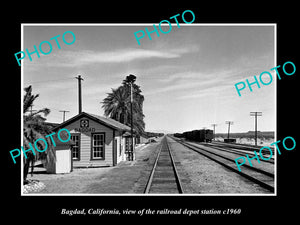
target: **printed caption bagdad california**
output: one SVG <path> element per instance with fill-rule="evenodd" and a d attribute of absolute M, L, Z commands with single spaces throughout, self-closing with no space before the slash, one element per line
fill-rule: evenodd
<path fill-rule="evenodd" d="M 208 215 L 238 215 L 242 213 L 242 210 L 239 208 L 216 209 L 211 208 L 209 209 L 189 209 L 185 208 L 175 209 L 170 209 L 166 208 L 162 209 L 152 209 L 148 208 L 138 209 L 125 209 L 121 210 L 117 209 L 92 208 L 86 209 L 85 208 L 81 209 L 69 209 L 61 208 L 61 215 L 73 216 L 76 215 L 84 215 L 82 216 L 89 215 L 94 216 L 99 215 L 97 216 L 116 215 L 128 215 L 126 216 L 135 215 L 143 216 L 146 215 L 183 215 L 187 216 Z"/>

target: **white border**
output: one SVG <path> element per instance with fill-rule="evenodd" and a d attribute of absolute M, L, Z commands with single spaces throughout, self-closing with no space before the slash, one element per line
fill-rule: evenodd
<path fill-rule="evenodd" d="M 66 193 L 48 194 L 35 193 L 23 194 L 23 154 L 21 154 L 21 196 L 146 196 L 144 197 L 151 196 L 182 196 L 180 197 L 189 196 L 277 196 L 277 151 L 274 151 L 275 155 L 274 159 L 275 161 L 275 177 L 274 182 L 275 184 L 274 189 L 274 193 L 268 194 L 210 194 L 126 194 L 128 193 L 120 194 L 85 194 L 81 193 L 77 194 Z M 21 23 L 21 51 L 25 50 L 24 49 L 23 41 L 24 37 L 24 26 L 149 26 L 158 25 L 158 23 L 100 23 L 50 23 Z M 274 68 L 277 63 L 277 23 L 213 23 L 195 23 L 187 24 L 183 23 L 179 26 L 241 26 L 274 26 Z M 21 131 L 23 131 L 23 87 L 24 89 L 23 80 L 23 61 L 21 61 Z M 275 80 L 275 119 L 275 141 L 277 141 L 277 79 L 273 79 Z M 23 142 L 23 132 L 21 132 L 21 145 Z M 170 26 L 167 24 L 160 24 L 163 26 Z M 178 26 L 175 22 L 170 24 Z"/>

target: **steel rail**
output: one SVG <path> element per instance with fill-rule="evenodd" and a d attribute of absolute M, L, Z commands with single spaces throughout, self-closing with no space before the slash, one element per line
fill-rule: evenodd
<path fill-rule="evenodd" d="M 220 160 L 216 159 L 216 158 L 209 155 L 210 154 L 215 155 L 231 162 L 233 160 L 225 159 L 227 158 L 210 152 L 195 146 L 187 144 L 177 140 L 174 140 L 186 147 L 208 158 L 220 164 L 230 170 L 242 176 L 268 190 L 271 192 L 274 192 L 274 187 L 252 176 L 240 171 L 233 167 L 228 165 Z M 250 167 L 250 169 L 261 173 L 261 170 L 260 170 L 256 168 Z M 198 150 L 195 149 L 200 149 L 201 151 L 201 152 Z M 202 152 L 204 151 L 208 153 L 206 153 Z M 263 171 L 266 173 L 269 173 L 265 171 Z"/>
<path fill-rule="evenodd" d="M 258 151 L 263 147 L 265 146 L 246 145 L 237 143 L 227 143 L 218 141 L 215 141 L 211 143 L 214 144 L 224 146 L 235 148 L 238 148 L 242 150 L 249 151 L 257 150 Z M 274 147 L 270 146 L 269 147 L 272 151 L 273 155 L 274 153 Z"/>
<path fill-rule="evenodd" d="M 221 145 L 215 146 L 215 145 L 211 143 L 207 144 L 207 143 L 204 144 L 200 143 L 201 144 L 205 146 L 205 147 L 209 147 L 220 151 L 223 151 L 239 155 L 244 156 L 245 156 L 246 153 L 241 151 L 238 150 L 240 149 L 231 149 L 227 147 L 224 147 L 227 149 L 223 149 L 223 148 L 219 146 Z M 261 162 L 267 163 L 274 164 L 274 159 L 270 160 L 265 160 Z M 248 153 L 247 154 L 255 155 L 254 153 L 250 152 Z M 194 143 L 197 144 L 198 144 L 198 143 Z"/>
<path fill-rule="evenodd" d="M 181 144 L 185 145 L 184 144 L 191 146 L 192 147 L 194 147 L 200 149 L 203 151 L 208 152 L 210 154 L 212 154 L 225 159 L 232 162 L 236 163 L 234 159 L 226 157 L 227 156 L 217 154 L 217 153 L 206 150 L 202 148 L 200 147 L 202 146 L 196 146 L 186 142 Z M 242 166 L 246 167 L 247 167 L 247 168 L 263 174 L 272 178 L 274 178 L 274 174 L 271 173 L 254 167 L 250 166 L 245 164 L 245 165 Z M 211 146 L 206 146 L 204 147 L 208 147 L 221 151 L 221 150 L 215 148 Z M 234 154 L 238 154 L 237 153 L 229 151 L 226 152 L 229 152 Z M 177 141 L 181 143 L 183 141 Z M 226 151 L 227 150 L 224 150 L 222 151 Z"/>
<path fill-rule="evenodd" d="M 182 186 L 178 173 L 175 163 L 174 158 L 168 143 L 167 138 L 166 139 L 166 144 L 169 151 L 169 152 L 171 159 L 174 172 L 176 179 L 177 186 L 179 191 L 179 193 L 184 193 L 183 190 Z"/>
<path fill-rule="evenodd" d="M 155 159 L 154 165 L 151 171 L 149 178 L 147 182 L 146 187 L 144 191 L 144 193 L 147 193 L 145 194 L 149 193 L 150 189 L 153 179 L 154 174 L 157 164 L 161 151 L 163 144 L 161 140 L 161 142 L 159 152 L 157 154 L 156 161 Z"/>
<path fill-rule="evenodd" d="M 161 142 L 160 148 L 158 153 L 157 154 L 156 158 L 148 180 L 145 188 L 144 193 L 148 194 L 149 192 L 150 194 L 151 190 L 152 183 L 154 179 L 154 175 L 157 168 L 158 162 L 161 155 L 162 149 L 164 147 L 164 143 L 165 145 L 169 154 L 170 159 L 172 167 L 172 171 L 174 174 L 176 185 L 177 189 L 180 194 L 184 193 L 183 190 L 175 163 L 174 159 L 172 154 L 166 137 L 164 137 Z"/>

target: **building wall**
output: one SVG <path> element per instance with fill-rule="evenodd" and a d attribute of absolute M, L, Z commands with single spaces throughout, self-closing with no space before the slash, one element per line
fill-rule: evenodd
<path fill-rule="evenodd" d="M 71 164 L 72 166 L 71 157 L 72 157 L 70 149 L 66 149 L 68 150 L 62 150 L 56 151 L 56 163 L 55 172 L 56 174 L 63 173 L 70 173 L 71 171 Z"/>
<path fill-rule="evenodd" d="M 56 160 L 51 161 L 46 164 L 46 167 L 47 173 L 55 173 L 53 174 L 62 173 L 70 173 L 72 169 L 72 158 L 71 152 L 70 145 L 63 144 L 63 145 L 56 142 L 54 143 L 58 143 L 57 144 L 55 148 L 55 152 Z"/>
<path fill-rule="evenodd" d="M 118 142 L 119 133 L 110 128 L 96 122 L 88 118 L 82 117 L 81 118 L 68 125 L 64 127 L 69 130 L 71 134 L 80 133 L 80 161 L 74 160 L 73 163 L 73 167 L 86 167 L 107 166 L 113 166 L 113 148 L 114 136 L 115 134 L 115 139 Z M 92 137 L 92 133 L 96 133 L 101 132 L 105 133 L 105 148 L 104 159 L 92 159 L 91 151 Z M 89 128 L 92 131 L 84 132 L 79 132 L 80 124 L 81 119 L 88 119 L 89 123 Z M 117 158 L 117 163 L 121 160 Z"/>
<path fill-rule="evenodd" d="M 148 140 L 148 138 L 141 136 L 139 138 L 139 144 L 145 144 Z"/>

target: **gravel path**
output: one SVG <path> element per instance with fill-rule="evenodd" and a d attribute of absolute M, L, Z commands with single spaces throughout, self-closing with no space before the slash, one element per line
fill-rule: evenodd
<path fill-rule="evenodd" d="M 36 171 L 32 178 L 29 174 L 29 179 L 39 180 L 47 186 L 37 194 L 115 194 L 117 193 L 122 194 L 143 193 L 147 180 L 151 171 L 154 160 L 158 150 L 159 143 L 151 143 L 136 150 L 136 160 L 132 162 L 128 161 L 122 162 L 115 167 L 87 168 L 74 169 L 70 174 L 47 174 Z"/>

